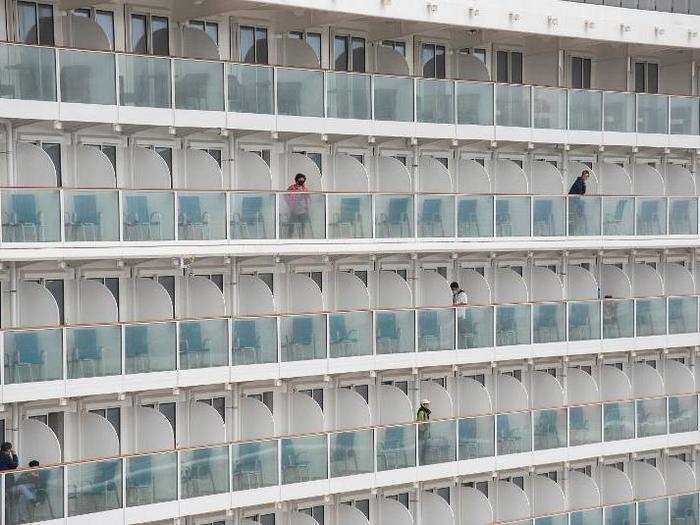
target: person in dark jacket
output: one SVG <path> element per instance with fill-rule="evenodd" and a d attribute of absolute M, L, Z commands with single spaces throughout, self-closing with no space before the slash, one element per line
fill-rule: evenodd
<path fill-rule="evenodd" d="M 590 171 L 584 169 L 580 176 L 575 180 L 570 189 L 569 192 L 570 195 L 586 195 L 586 181 L 590 175 Z"/>
<path fill-rule="evenodd" d="M 0 471 L 4 471 L 17 469 L 19 464 L 18 457 L 13 447 L 12 443 L 8 442 L 4 442 L 0 447 Z"/>

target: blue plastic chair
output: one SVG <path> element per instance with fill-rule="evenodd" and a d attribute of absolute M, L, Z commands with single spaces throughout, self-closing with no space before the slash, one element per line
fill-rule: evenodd
<path fill-rule="evenodd" d="M 404 236 L 404 230 L 408 233 L 409 217 L 408 211 L 409 205 L 409 199 L 404 197 L 398 197 L 396 198 L 391 198 L 388 203 L 387 213 L 383 218 L 382 222 L 386 230 L 386 236 L 394 236 L 393 233 L 395 228 L 399 229 L 399 236 Z"/>
<path fill-rule="evenodd" d="M 496 201 L 496 218 L 497 236 L 511 236 L 513 232 L 510 205 L 510 201 L 501 199 Z"/>
<path fill-rule="evenodd" d="M 477 212 L 478 201 L 475 199 L 463 199 L 459 201 L 458 208 L 458 229 L 460 237 L 478 237 L 481 235 Z"/>
<path fill-rule="evenodd" d="M 423 200 L 421 214 L 419 221 L 421 228 L 422 236 L 435 236 L 437 230 L 440 236 L 445 236 L 445 229 L 442 220 L 442 200 L 438 198 L 432 198 Z"/>
<path fill-rule="evenodd" d="M 553 204 L 551 200 L 540 200 L 535 200 L 533 212 L 534 230 L 534 234 L 537 236 L 549 236 L 554 234 Z"/>
<path fill-rule="evenodd" d="M 377 346 L 382 347 L 382 351 L 379 353 L 394 353 L 398 352 L 400 339 L 400 329 L 398 325 L 395 312 L 381 312 L 377 314 L 377 325 L 376 332 Z M 389 350 L 383 349 L 389 345 Z"/>

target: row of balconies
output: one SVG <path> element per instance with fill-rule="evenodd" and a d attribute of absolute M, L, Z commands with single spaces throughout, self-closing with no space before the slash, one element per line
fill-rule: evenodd
<path fill-rule="evenodd" d="M 474 473 L 517 464 L 518 458 L 531 462 L 555 463 L 589 450 L 599 455 L 619 451 L 614 442 L 636 439 L 657 443 L 660 436 L 673 443 L 674 434 L 697 432 L 697 395 L 531 411 L 447 420 L 263 440 L 83 462 L 3 475 L 6 524 L 28 523 L 160 503 L 174 503 L 153 509 L 165 519 L 185 512 L 184 500 L 208 497 L 198 509 L 221 510 L 301 497 L 366 490 L 368 486 L 380 486 L 422 480 L 452 478 L 466 472 Z M 586 495 L 566 496 L 560 492 L 555 499 L 543 498 L 556 509 L 545 513 L 565 512 L 579 508 L 574 502 L 597 493 L 601 498 L 611 489 L 616 495 L 616 504 L 630 502 L 644 486 L 646 497 L 663 497 L 669 492 L 693 492 L 698 489 L 692 466 L 674 463 L 664 477 L 659 469 L 645 463 L 631 480 L 622 471 L 612 468 L 599 492 L 589 478 Z M 529 505 L 524 492 L 508 502 L 513 512 L 496 520 L 527 519 L 539 513 Z M 29 484 L 41 490 L 41 501 L 28 501 L 21 484 Z M 581 447 L 596 445 L 576 452 L 565 447 Z M 645 441 L 639 441 L 635 450 L 643 450 Z M 558 449 L 567 452 L 565 458 L 554 453 Z M 132 518 L 135 523 L 147 519 L 141 516 Z M 421 473 L 403 470 L 421 467 Z M 582 507 L 605 504 L 600 501 Z"/>
<path fill-rule="evenodd" d="M 596 132 L 695 135 L 699 132 L 700 106 L 696 97 L 609 92 L 375 75 L 163 58 L 5 44 L 0 49 L 0 94 L 2 98 L 126 108 L 154 108 L 304 117 L 477 126 L 491 126 Z M 141 112 L 120 110 L 121 118 L 112 110 L 105 114 L 109 121 L 134 118 L 149 123 L 161 122 L 149 119 Z M 263 129 L 273 125 L 273 120 L 246 118 L 235 122 L 235 127 Z M 225 118 L 213 115 L 199 124 L 210 128 L 227 127 Z M 412 126 L 398 135 L 416 136 Z M 374 133 L 362 126 L 364 134 L 384 134 L 381 127 Z M 174 124 L 173 118 L 166 116 L 161 125 Z M 589 134 L 587 139 L 599 143 Z"/>
<path fill-rule="evenodd" d="M 568 0 L 589 4 L 602 5 L 635 9 L 678 13 L 685 14 L 700 14 L 700 2 L 697 0 Z"/>
<path fill-rule="evenodd" d="M 275 239 L 367 239 L 450 238 L 454 239 L 534 237 L 563 237 L 698 235 L 698 197 L 556 196 L 500 196 L 481 195 L 318 193 L 251 193 L 147 191 L 38 190 L 2 190 L 1 195 L 2 219 L 2 243 L 36 243 L 116 241 L 237 241 Z"/>
<path fill-rule="evenodd" d="M 411 354 L 418 352 L 450 352 L 437 358 L 425 357 L 425 364 L 450 364 L 465 360 L 471 362 L 530 355 L 523 345 L 574 342 L 598 342 L 588 353 L 600 350 L 600 341 L 624 338 L 693 334 L 698 333 L 698 297 L 660 298 L 527 304 L 437 309 L 362 311 L 270 317 L 222 319 L 77 327 L 3 332 L 4 385 L 40 382 L 61 382 L 43 387 L 61 398 L 65 387 L 62 381 L 115 375 L 113 389 L 120 392 L 125 386 L 119 376 L 213 368 L 218 370 L 201 377 L 206 383 L 242 380 L 252 371 L 248 365 L 268 365 L 304 361 L 309 365 L 306 373 L 289 366 L 302 375 L 325 373 L 336 368 L 325 359 L 345 358 L 336 366 L 362 370 L 397 366 L 397 355 L 404 354 L 404 368 L 415 364 Z M 5 400 L 39 393 L 34 390 L 5 388 Z M 256 373 L 273 380 L 280 372 L 279 367 L 261 366 Z M 692 343 L 687 337 L 679 339 L 675 347 Z M 455 350 L 473 350 L 462 355 L 452 354 Z M 175 386 L 173 374 L 164 386 Z M 91 388 L 84 382 L 78 382 L 75 388 Z M 644 342 L 638 339 L 631 345 L 637 349 Z M 94 384 L 101 392 L 107 384 Z"/>

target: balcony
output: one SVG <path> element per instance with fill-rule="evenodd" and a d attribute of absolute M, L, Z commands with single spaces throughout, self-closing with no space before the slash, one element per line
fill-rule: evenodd
<path fill-rule="evenodd" d="M 579 138 L 586 143 L 608 140 L 614 143 L 628 144 L 619 134 L 649 135 L 645 141 L 660 140 L 658 146 L 668 147 L 668 139 L 659 136 L 677 136 L 676 147 L 687 147 L 688 137 L 699 135 L 700 106 L 696 97 L 590 91 L 480 82 L 426 79 L 250 65 L 198 60 L 143 57 L 102 52 L 34 47 L 3 43 L 0 49 L 0 99 L 49 102 L 58 100 L 57 87 L 60 83 L 60 101 L 76 107 L 64 111 L 84 112 L 79 106 L 91 105 L 105 110 L 104 121 L 143 122 L 146 114 L 157 115 L 166 122 L 163 110 L 184 110 L 190 113 L 181 120 L 200 126 L 205 123 L 193 111 L 209 111 L 211 120 L 206 127 L 226 127 L 225 111 L 231 114 L 230 123 L 237 127 L 267 128 L 265 116 L 279 115 L 281 127 L 295 126 L 288 117 L 327 118 L 333 121 L 358 122 L 357 132 L 366 132 L 366 125 L 360 127 L 361 121 L 376 121 L 375 134 L 391 133 L 385 123 L 396 123 L 401 136 L 408 132 L 400 124 L 414 123 L 426 125 L 446 138 L 454 138 L 455 130 L 466 138 L 490 132 L 469 127 L 500 127 L 507 136 L 506 128 L 514 128 L 512 139 L 521 140 L 523 130 L 529 130 L 533 137 L 561 138 L 561 131 L 569 130 L 574 143 Z M 119 106 L 127 109 L 119 116 L 111 109 Z M 149 109 L 147 113 L 132 111 L 128 108 Z M 59 119 L 47 113 L 44 118 Z"/>

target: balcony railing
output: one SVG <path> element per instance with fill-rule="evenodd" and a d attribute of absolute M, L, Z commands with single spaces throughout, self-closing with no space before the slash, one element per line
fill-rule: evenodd
<path fill-rule="evenodd" d="M 4 474 L 2 480 L 6 525 L 14 525 L 225 493 L 251 490 L 446 463 L 622 440 L 698 431 L 698 401 L 697 394 L 536 410 L 353 430 L 220 445 L 98 460 Z M 40 502 L 27 499 L 23 484 L 35 487 L 42 497 Z"/>
<path fill-rule="evenodd" d="M 0 98 L 112 106 L 240 113 L 248 114 L 461 125 L 492 126 L 559 130 L 694 135 L 699 134 L 700 106 L 698 97 L 641 94 L 463 81 L 428 79 L 267 66 L 117 54 L 107 52 L 46 48 L 4 43 L 0 47 Z"/>
<path fill-rule="evenodd" d="M 352 239 L 455 239 L 535 237 L 539 238 L 692 235 L 698 235 L 698 197 L 583 196 L 435 194 L 231 192 L 219 191 L 16 189 L 0 189 L 0 209 L 2 213 L 1 243 L 59 243 L 138 241 L 220 241 Z"/>
<path fill-rule="evenodd" d="M 644 10 L 668 12 L 684 14 L 700 14 L 700 0 L 567 0 L 581 3 L 619 7 Z"/>
<path fill-rule="evenodd" d="M 372 311 L 365 310 L 258 317 L 246 317 L 21 330 L 3 331 L 4 385 L 204 368 L 266 364 L 392 354 L 483 349 L 508 346 L 698 333 L 698 296 L 580 301 Z"/>

